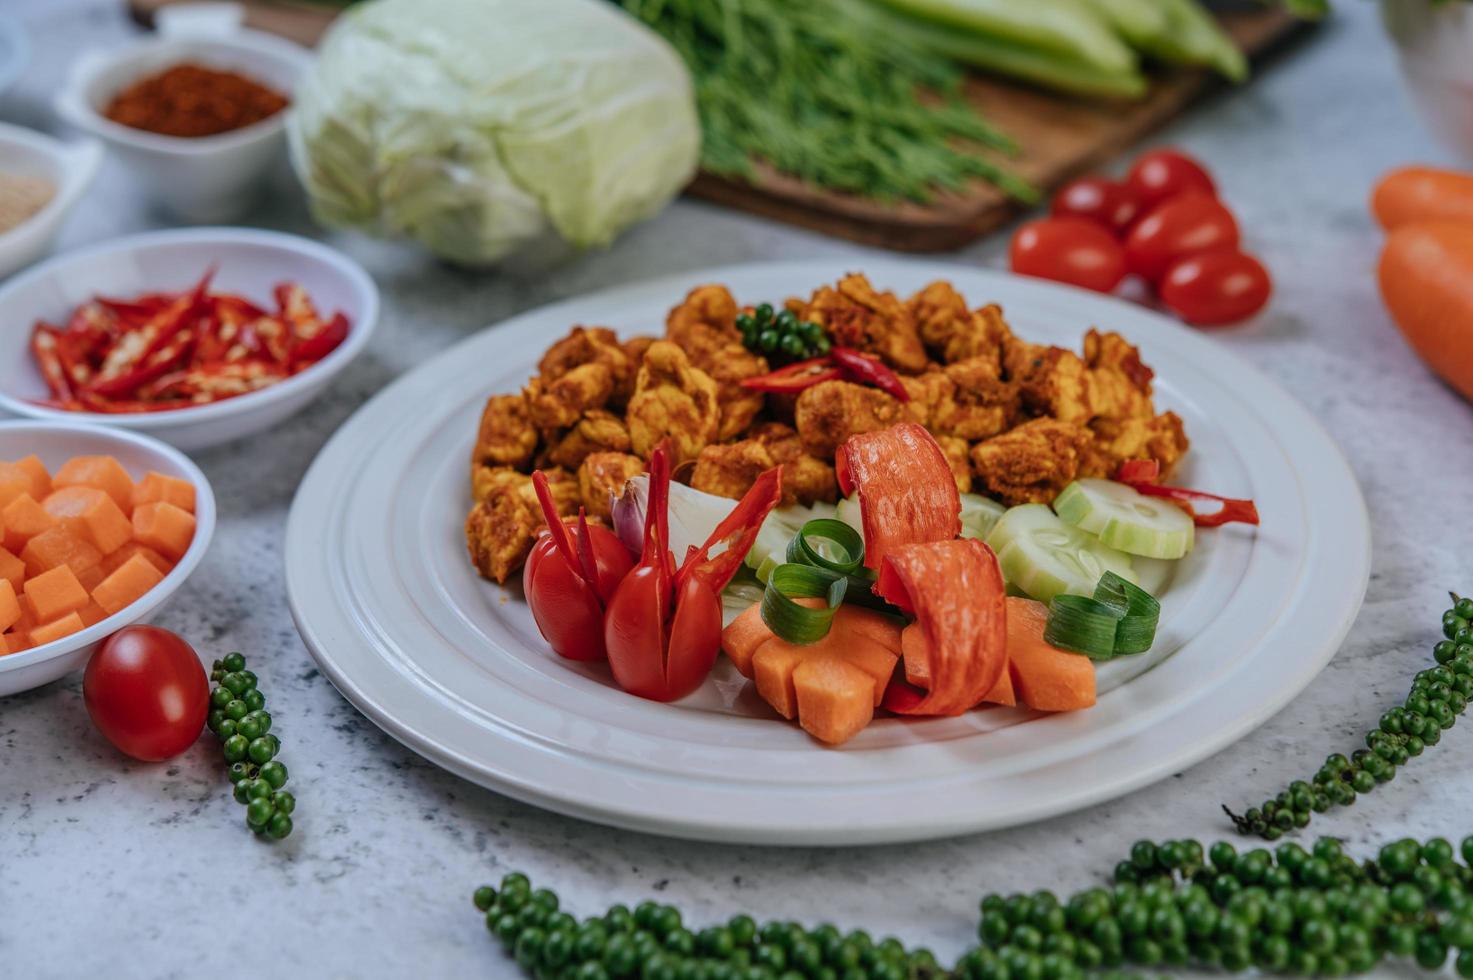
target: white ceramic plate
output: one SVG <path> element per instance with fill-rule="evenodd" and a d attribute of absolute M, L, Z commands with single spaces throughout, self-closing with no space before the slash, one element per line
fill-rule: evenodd
<path fill-rule="evenodd" d="M 726 664 L 692 697 L 670 706 L 636 699 L 615 689 L 605 668 L 561 662 L 542 643 L 517 588 L 503 590 L 478 578 L 466 557 L 461 525 L 470 504 L 466 463 L 484 398 L 523 385 L 546 345 L 574 324 L 607 324 L 627 333 L 659 331 L 668 308 L 699 282 L 725 282 L 741 301 L 779 300 L 841 277 L 849 267 L 832 263 L 738 266 L 665 278 L 543 308 L 484 331 L 395 382 L 356 414 L 322 451 L 300 487 L 290 515 L 286 554 L 287 587 L 296 622 L 320 667 L 351 702 L 387 731 L 434 762 L 475 782 L 550 809 L 626 828 L 714 841 L 792 844 L 855 844 L 927 839 L 1028 822 L 1109 799 L 1168 775 L 1221 749 L 1269 717 L 1319 673 L 1349 628 L 1368 580 L 1370 536 L 1364 504 L 1352 474 L 1333 442 L 1308 413 L 1261 373 L 1191 330 L 1139 307 L 1061 286 L 958 266 L 873 259 L 863 267 L 877 286 L 907 294 L 935 278 L 949 279 L 975 304 L 1000 301 L 1019 336 L 1076 348 L 1090 325 L 1122 331 L 1157 372 L 1157 404 L 1181 413 L 1194 446 L 1182 482 L 1257 501 L 1264 526 L 1206 531 L 1167 589 L 1156 649 L 1102 671 L 1100 701 L 1089 711 L 1048 717 L 1014 709 L 983 709 L 955 719 L 878 720 L 840 750 L 825 749 L 769 712 Z"/>

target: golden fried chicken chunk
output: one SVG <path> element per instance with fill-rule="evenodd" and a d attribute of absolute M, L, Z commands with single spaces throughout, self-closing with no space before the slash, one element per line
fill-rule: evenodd
<path fill-rule="evenodd" d="M 607 364 L 592 362 L 574 367 L 555 379 L 550 380 L 540 376 L 532 378 L 525 390 L 530 418 L 533 424 L 543 431 L 571 427 L 587 412 L 605 407 L 613 391 L 613 375 Z"/>
<path fill-rule="evenodd" d="M 534 543 L 538 531 L 545 523 L 529 476 L 507 468 L 479 468 L 473 481 L 478 483 L 485 494 L 471 510 L 465 522 L 465 531 L 470 558 L 480 574 L 502 584 L 522 566 Z M 575 513 L 579 502 L 578 484 L 572 475 L 563 470 L 546 471 L 558 514 L 567 517 Z"/>
<path fill-rule="evenodd" d="M 577 472 L 578 489 L 584 506 L 590 516 L 605 519 L 610 517 L 611 497 L 621 494 L 627 481 L 645 470 L 645 462 L 641 458 L 622 452 L 592 452 L 584 458 Z"/>
<path fill-rule="evenodd" d="M 709 375 L 717 383 L 720 418 L 716 439 L 721 442 L 734 439 L 745 431 L 764 407 L 764 394 L 741 387 L 742 380 L 768 373 L 768 361 L 744 347 L 735 324 L 737 305 L 727 288 L 717 285 L 705 285 L 692 290 L 681 304 L 670 311 L 667 321 L 666 339 L 682 348 L 694 366 Z"/>
<path fill-rule="evenodd" d="M 630 434 L 622 418 L 606 410 L 596 409 L 585 414 L 573 427 L 552 440 L 544 458 L 547 463 L 576 470 L 590 453 L 599 452 L 628 453 L 631 447 Z"/>
<path fill-rule="evenodd" d="M 623 349 L 630 361 L 633 373 L 636 377 L 639 368 L 649 347 L 660 338 L 649 335 L 638 335 L 624 342 Z M 631 382 L 631 394 L 632 392 L 632 380 Z"/>
<path fill-rule="evenodd" d="M 837 479 L 832 465 L 805 452 L 801 439 L 793 429 L 779 423 L 767 423 L 754 429 L 749 438 L 735 443 L 707 446 L 698 458 L 692 476 L 691 486 L 702 491 L 735 499 L 740 498 L 764 471 L 778 465 L 783 466 L 781 506 L 800 504 L 807 506 L 820 502 L 835 502 L 838 495 Z"/>
<path fill-rule="evenodd" d="M 905 373 L 918 373 L 927 369 L 928 359 L 914 320 L 909 310 L 891 292 L 877 293 L 864 275 L 852 274 L 844 278 L 834 287 L 825 286 L 818 289 L 800 314 L 801 318 L 821 324 L 834 343 L 878 355 L 891 366 Z"/>
<path fill-rule="evenodd" d="M 777 465 L 768 448 L 756 439 L 745 439 L 738 442 L 706 446 L 698 455 L 691 477 L 691 487 L 703 492 L 739 500 L 763 472 Z"/>
<path fill-rule="evenodd" d="M 562 377 L 575 368 L 586 364 L 599 363 L 608 367 L 613 386 L 610 402 L 621 407 L 632 393 L 638 362 L 619 341 L 614 331 L 608 328 L 576 326 L 564 337 L 550 346 L 539 363 L 539 374 L 545 383 L 550 383 Z"/>
<path fill-rule="evenodd" d="M 910 298 L 906 306 L 916 322 L 921 339 L 929 351 L 939 360 L 949 363 L 980 357 L 988 357 L 1000 363 L 1003 343 L 1012 335 L 999 306 L 991 305 L 972 311 L 967 308 L 965 299 L 948 282 L 938 281 L 930 284 Z"/>
<path fill-rule="evenodd" d="M 482 413 L 475 445 L 472 454 L 472 463 L 493 466 L 506 466 L 522 469 L 530 463 L 538 445 L 538 433 L 532 424 L 525 398 L 520 394 L 491 396 L 488 400 Z"/>
<path fill-rule="evenodd" d="M 1008 346 L 1005 357 L 1010 378 L 1017 383 L 1022 405 L 1029 411 L 1061 421 L 1083 425 L 1095 415 L 1091 399 L 1091 388 L 1087 368 L 1081 357 L 1066 349 L 1017 342 Z"/>
<path fill-rule="evenodd" d="M 716 437 L 720 419 L 716 384 L 706 373 L 692 366 L 689 358 L 679 346 L 667 341 L 657 341 L 648 348 L 638 374 L 635 393 L 628 406 L 627 421 L 634 453 L 647 459 L 654 448 L 667 438 L 671 439 L 676 464 L 693 459 Z"/>
<path fill-rule="evenodd" d="M 1155 459 L 1166 476 L 1190 447 L 1182 421 L 1173 411 L 1152 417 L 1116 419 L 1098 418 L 1090 425 L 1094 452 L 1081 475 L 1111 477 L 1123 461 L 1138 459 Z"/>
<path fill-rule="evenodd" d="M 738 306 L 733 296 L 725 287 L 718 284 L 709 284 L 696 287 L 689 292 L 683 301 L 668 313 L 666 323 L 666 337 L 684 348 L 693 356 L 705 345 L 720 347 L 732 341 L 740 342 L 740 336 L 735 326 Z"/>
<path fill-rule="evenodd" d="M 994 358 L 983 356 L 949 364 L 941 373 L 947 383 L 932 406 L 930 426 L 934 433 L 948 435 L 971 441 L 990 438 L 1010 427 L 1018 412 L 1020 392 L 1017 385 L 1001 379 L 999 366 Z"/>
<path fill-rule="evenodd" d="M 971 463 L 969 452 L 969 444 L 966 439 L 947 435 L 937 435 L 935 438 L 943 453 L 951 470 L 959 492 L 964 493 L 971 492 L 973 481 Z"/>
<path fill-rule="evenodd" d="M 1091 328 L 1084 340 L 1084 360 L 1089 369 L 1089 386 L 1091 407 L 1095 415 L 1113 419 L 1150 419 L 1154 414 L 1151 383 L 1153 373 L 1141 360 L 1137 349 L 1116 333 L 1101 333 Z"/>
<path fill-rule="evenodd" d="M 1091 444 L 1090 432 L 1081 425 L 1040 417 L 974 446 L 970 452 L 974 474 L 989 494 L 1010 506 L 1026 503 L 1051 503 L 1061 490 L 1078 475 L 1081 463 Z"/>
<path fill-rule="evenodd" d="M 799 396 L 795 410 L 796 427 L 806 452 L 822 460 L 832 460 L 839 445 L 855 434 L 876 431 L 910 418 L 906 405 L 880 390 L 843 381 L 827 381 L 806 389 Z"/>

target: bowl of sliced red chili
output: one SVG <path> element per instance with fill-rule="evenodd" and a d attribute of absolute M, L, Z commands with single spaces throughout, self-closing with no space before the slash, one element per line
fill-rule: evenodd
<path fill-rule="evenodd" d="M 146 233 L 59 255 L 0 286 L 0 409 L 18 415 L 48 419 L 78 419 L 147 432 L 183 449 L 198 449 L 252 434 L 275 425 L 304 407 L 363 349 L 378 319 L 378 294 L 371 278 L 357 263 L 325 245 L 291 235 L 238 228 L 203 228 Z"/>

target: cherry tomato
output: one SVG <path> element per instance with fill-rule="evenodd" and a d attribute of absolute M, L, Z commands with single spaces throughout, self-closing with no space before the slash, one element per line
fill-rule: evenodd
<path fill-rule="evenodd" d="M 1188 191 L 1201 191 L 1216 197 L 1215 184 L 1203 166 L 1187 154 L 1171 148 L 1162 148 L 1142 154 L 1131 167 L 1125 182 L 1136 194 L 1143 210 L 1148 210 L 1155 205 Z"/>
<path fill-rule="evenodd" d="M 555 535 L 546 530 L 540 535 L 524 567 L 523 588 L 538 628 L 553 650 L 565 658 L 577 660 L 601 660 L 606 656 L 602 638 L 602 622 L 605 602 L 632 567 L 634 562 L 627 549 L 614 533 L 599 525 L 587 525 L 595 575 L 592 584 L 584 576 L 579 548 L 581 530 L 561 522 L 566 529 L 577 566 L 571 565 Z"/>
<path fill-rule="evenodd" d="M 1187 323 L 1206 326 L 1228 324 L 1244 319 L 1258 312 L 1268 300 L 1272 287 L 1267 270 L 1253 257 L 1237 250 L 1223 250 L 1189 256 L 1173 263 L 1161 282 L 1159 289 L 1161 300 Z"/>
<path fill-rule="evenodd" d="M 84 704 L 95 726 L 120 752 L 142 761 L 155 762 L 171 758 L 185 751 L 199 737 L 208 713 L 209 687 L 204 669 L 191 646 L 174 633 L 152 626 L 126 627 L 105 640 L 89 660 L 83 679 Z"/>
<path fill-rule="evenodd" d="M 1038 220 L 1024 225 L 1013 238 L 1010 250 L 1010 264 L 1014 272 L 1063 282 L 1102 292 L 1114 290 L 1126 272 L 1125 254 L 1119 242 L 1097 222 L 1076 217 L 1057 217 Z"/>
<path fill-rule="evenodd" d="M 1055 194 L 1051 206 L 1051 214 L 1057 217 L 1070 216 L 1098 222 L 1117 236 L 1123 236 L 1144 209 L 1138 193 L 1127 184 L 1096 176 L 1086 176 L 1068 183 Z"/>
<path fill-rule="evenodd" d="M 1239 230 L 1231 213 L 1218 200 L 1193 190 L 1156 206 L 1132 228 L 1125 242 L 1125 257 L 1128 269 L 1154 284 L 1158 283 L 1172 261 L 1192 254 L 1236 248 L 1239 241 Z"/>

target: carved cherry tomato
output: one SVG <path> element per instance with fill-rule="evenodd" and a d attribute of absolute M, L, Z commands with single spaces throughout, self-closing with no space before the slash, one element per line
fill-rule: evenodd
<path fill-rule="evenodd" d="M 1013 272 L 1067 283 L 1102 292 L 1114 290 L 1126 272 L 1125 255 L 1119 242 L 1100 223 L 1076 217 L 1054 217 L 1031 222 L 1021 227 L 1011 242 L 1010 261 Z"/>
<path fill-rule="evenodd" d="M 1173 263 L 1160 283 L 1159 294 L 1163 302 L 1187 323 L 1206 326 L 1233 323 L 1253 315 L 1266 304 L 1272 289 L 1270 278 L 1264 267 L 1255 258 L 1240 251 L 1225 250 L 1190 256 Z"/>
<path fill-rule="evenodd" d="M 1214 198 L 1195 190 L 1174 197 L 1151 210 L 1132 228 L 1125 242 L 1125 258 L 1128 269 L 1154 284 L 1158 283 L 1169 265 L 1177 259 L 1206 252 L 1236 249 L 1239 241 L 1238 226 L 1231 213 Z"/>
<path fill-rule="evenodd" d="M 1051 214 L 1057 217 L 1076 217 L 1097 222 L 1118 237 L 1122 237 L 1143 211 L 1144 207 L 1138 192 L 1129 185 L 1098 176 L 1086 176 L 1068 183 L 1055 194 L 1051 204 Z"/>
<path fill-rule="evenodd" d="M 1126 178 L 1126 184 L 1135 193 L 1145 211 L 1158 204 L 1188 191 L 1200 191 L 1216 197 L 1215 184 L 1203 166 L 1189 155 L 1171 148 L 1161 148 L 1144 153 L 1135 161 Z"/>

